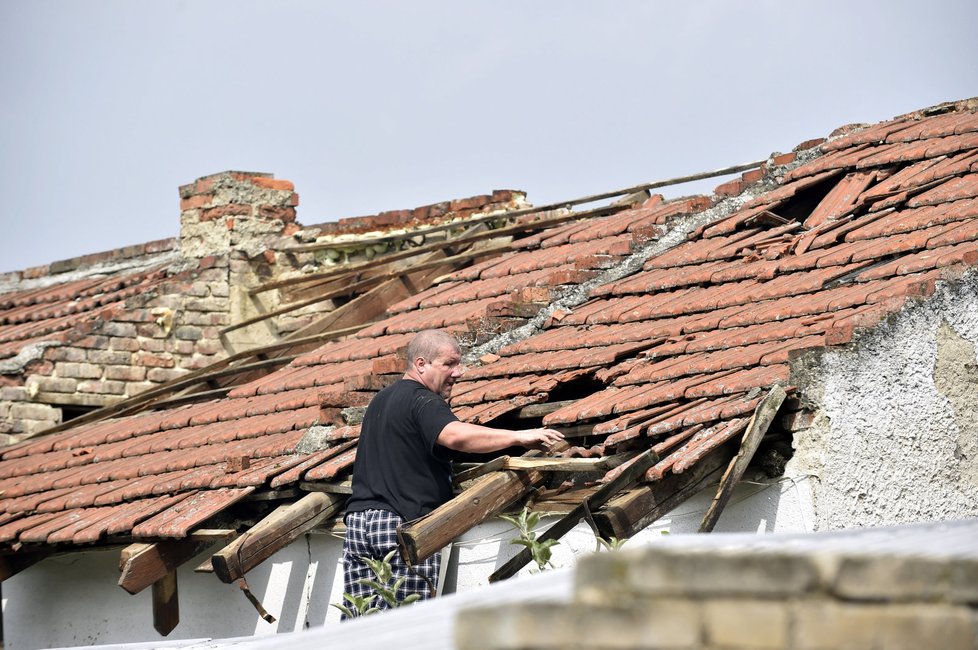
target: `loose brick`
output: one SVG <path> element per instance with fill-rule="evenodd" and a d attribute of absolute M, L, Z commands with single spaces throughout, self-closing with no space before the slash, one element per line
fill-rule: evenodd
<path fill-rule="evenodd" d="M 146 368 L 135 366 L 122 365 L 116 366 L 111 365 L 105 367 L 105 378 L 111 380 L 118 380 L 130 382 L 135 382 L 142 381 L 146 375 Z"/>
<path fill-rule="evenodd" d="M 143 381 L 139 382 L 128 382 L 126 385 L 126 394 L 132 396 L 143 392 L 151 388 L 157 387 L 157 385 L 147 381 Z"/>
<path fill-rule="evenodd" d="M 200 340 L 203 336 L 200 327 L 185 325 L 175 328 L 173 334 L 178 339 L 196 341 Z"/>
<path fill-rule="evenodd" d="M 103 381 L 87 381 L 79 382 L 77 389 L 78 392 L 85 393 L 103 394 L 110 395 L 121 395 L 125 394 L 125 383 L 121 381 Z"/>
<path fill-rule="evenodd" d="M 731 197 L 739 195 L 743 190 L 746 184 L 740 179 L 736 179 L 720 184 L 714 189 L 714 193 L 719 196 L 724 196 Z"/>
<path fill-rule="evenodd" d="M 204 355 L 222 355 L 226 352 L 219 341 L 203 339 L 194 343 L 193 350 L 196 353 Z"/>
<path fill-rule="evenodd" d="M 192 311 L 202 312 L 221 311 L 227 311 L 228 307 L 228 300 L 220 298 L 204 298 L 188 300 L 185 304 L 185 309 Z"/>
<path fill-rule="evenodd" d="M 109 339 L 107 336 L 99 335 L 93 335 L 91 336 L 87 336 L 76 341 L 75 345 L 80 348 L 89 349 L 100 349 L 104 350 L 109 348 Z"/>
<path fill-rule="evenodd" d="M 778 600 L 739 599 L 721 599 L 705 601 L 703 605 L 703 617 L 706 642 L 715 646 L 732 649 L 757 650 L 781 650 L 787 647 L 789 614 L 786 603 Z"/>
<path fill-rule="evenodd" d="M 230 292 L 228 283 L 226 282 L 211 282 L 207 284 L 211 297 L 228 297 Z"/>
<path fill-rule="evenodd" d="M 133 356 L 131 353 L 122 351 L 97 350 L 93 350 L 88 353 L 89 362 L 93 364 L 108 365 L 127 365 L 131 363 Z"/>
<path fill-rule="evenodd" d="M 46 349 L 45 358 L 51 361 L 60 362 L 81 362 L 87 360 L 86 351 L 78 348 L 67 346 L 59 346 Z"/>
<path fill-rule="evenodd" d="M 76 379 L 72 378 L 46 377 L 38 377 L 32 380 L 37 386 L 39 391 L 43 392 L 64 393 L 74 393 L 76 389 L 77 383 Z"/>
<path fill-rule="evenodd" d="M 163 328 L 154 323 L 152 324 L 143 324 L 137 325 L 137 334 L 140 339 L 145 338 L 154 338 L 161 339 L 166 337 L 166 335 Z"/>
<path fill-rule="evenodd" d="M 231 216 L 249 216 L 253 213 L 251 204 L 229 204 L 227 205 L 217 206 L 201 210 L 200 217 L 200 221 L 210 221 L 225 218 Z"/>
<path fill-rule="evenodd" d="M 0 400 L 7 401 L 26 401 L 28 397 L 27 389 L 25 387 L 15 386 L 5 386 L 0 389 Z"/>
<path fill-rule="evenodd" d="M 102 376 L 103 370 L 101 366 L 88 363 L 79 363 L 65 362 L 57 364 L 56 369 L 57 374 L 61 377 L 79 379 L 96 379 Z"/>
<path fill-rule="evenodd" d="M 134 363 L 145 368 L 174 368 L 177 362 L 169 355 L 161 355 L 144 352 L 135 354 Z M 131 379 L 128 381 L 141 381 L 143 377 L 136 379 Z"/>
<path fill-rule="evenodd" d="M 101 328 L 101 333 L 108 336 L 121 337 L 136 337 L 136 324 L 125 322 L 117 322 L 111 321 L 103 324 Z"/>
<path fill-rule="evenodd" d="M 257 187 L 281 191 L 294 191 L 294 184 L 290 181 L 283 179 L 277 179 L 262 177 L 251 177 L 251 183 Z"/>
<path fill-rule="evenodd" d="M 178 378 L 186 374 L 185 371 L 176 369 L 152 368 L 147 373 L 147 379 L 150 381 L 160 383 L 167 382 Z"/>
<path fill-rule="evenodd" d="M 34 420 L 51 422 L 60 421 L 60 410 L 47 405 L 24 403 L 15 403 L 11 406 L 10 413 L 10 417 L 15 420 Z"/>
<path fill-rule="evenodd" d="M 110 350 L 132 352 L 138 351 L 140 347 L 139 342 L 134 338 L 112 338 L 110 341 Z"/>
<path fill-rule="evenodd" d="M 181 358 L 179 365 L 182 368 L 189 370 L 195 370 L 207 367 L 213 364 L 217 359 L 213 357 L 194 355 L 191 357 L 185 357 Z"/>
<path fill-rule="evenodd" d="M 138 339 L 140 349 L 149 352 L 162 352 L 165 348 L 165 341 L 161 339 L 143 338 Z"/>

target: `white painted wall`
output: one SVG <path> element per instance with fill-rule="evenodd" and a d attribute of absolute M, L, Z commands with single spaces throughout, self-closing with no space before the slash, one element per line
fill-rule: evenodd
<path fill-rule="evenodd" d="M 117 586 L 119 555 L 119 550 L 70 554 L 45 560 L 3 582 L 4 647 L 13 650 L 66 646 L 156 641 L 163 639 L 152 627 L 151 589 L 132 596 Z M 216 638 L 263 635 L 324 625 L 327 615 L 328 603 L 341 597 L 334 590 L 334 579 L 339 576 L 336 586 L 342 592 L 342 571 L 338 562 L 342 541 L 325 534 L 315 534 L 298 540 L 246 575 L 250 587 L 268 611 L 278 619 L 273 625 L 262 620 L 237 586 L 222 583 L 212 574 L 195 574 L 192 569 L 207 558 L 205 553 L 177 570 L 181 624 L 165 639 Z"/>
<path fill-rule="evenodd" d="M 44 560 L 3 583 L 4 647 L 10 650 L 162 641 L 152 626 L 150 588 L 133 597 L 117 586 L 119 554 L 119 550 L 72 554 Z M 226 585 L 211 574 L 196 574 L 191 570 L 206 558 L 206 552 L 177 571 L 181 622 L 166 640 L 240 637 L 272 634 L 337 623 L 340 613 L 328 603 L 339 602 L 343 591 L 341 557 L 342 541 L 327 534 L 312 534 L 297 541 L 246 575 L 250 587 L 268 611 L 278 619 L 274 625 L 263 621 L 236 585 Z M 796 482 L 785 480 L 739 486 L 719 521 L 717 531 L 808 531 L 811 518 L 807 485 L 803 479 Z M 487 583 L 488 576 L 521 548 L 507 542 L 516 534 L 503 520 L 494 520 L 475 528 L 458 541 L 451 554 L 453 562 L 446 578 L 445 591 L 469 591 Z M 628 542 L 628 546 L 657 541 L 665 530 L 674 534 L 695 532 L 714 492 L 708 489 Z M 595 539 L 584 524 L 565 536 L 554 550 L 554 565 L 571 566 L 577 555 L 595 550 Z M 541 529 L 550 525 L 553 520 L 544 520 Z"/>
<path fill-rule="evenodd" d="M 816 475 L 814 494 L 817 529 L 835 529 L 971 517 L 978 516 L 978 362 L 975 351 L 978 341 L 978 274 L 971 272 L 959 281 L 941 284 L 933 297 L 914 304 L 849 345 L 808 360 L 792 380 L 820 407 L 813 428 L 796 435 L 796 453 L 787 466 L 790 473 Z"/>

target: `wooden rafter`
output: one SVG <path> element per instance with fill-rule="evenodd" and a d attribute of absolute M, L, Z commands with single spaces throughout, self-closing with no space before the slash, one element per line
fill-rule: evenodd
<path fill-rule="evenodd" d="M 231 583 L 243 577 L 245 573 L 311 529 L 335 514 L 345 502 L 346 496 L 313 492 L 293 503 L 281 506 L 230 544 L 212 556 L 211 560 L 215 575 L 225 583 Z"/>
<path fill-rule="evenodd" d="M 723 509 L 729 500 L 734 488 L 742 477 L 769 427 L 786 397 L 786 392 L 781 386 L 775 385 L 756 408 L 745 433 L 738 453 L 730 463 L 721 480 L 719 489 L 705 515 L 698 532 L 702 533 L 711 532 L 716 524 Z"/>
<path fill-rule="evenodd" d="M 640 478 L 658 461 L 658 456 L 650 450 L 641 454 L 630 463 L 626 470 L 605 484 L 566 515 L 554 524 L 537 539 L 542 543 L 551 539 L 558 539 L 574 528 L 584 517 L 603 505 L 612 497 Z M 530 548 L 525 548 L 489 576 L 489 582 L 496 582 L 513 576 L 533 558 Z"/>

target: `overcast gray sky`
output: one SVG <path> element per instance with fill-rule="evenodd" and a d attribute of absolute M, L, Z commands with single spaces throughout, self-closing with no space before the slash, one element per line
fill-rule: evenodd
<path fill-rule="evenodd" d="M 873 122 L 937 103 L 978 95 L 978 4 L 974 0 L 789 2 L 784 0 L 656 2 L 649 1 L 333 2 L 306 0 L 188 0 L 158 1 L 0 0 L 0 210 L 4 242 L 0 270 L 11 270 L 178 234 L 178 185 L 226 169 L 262 170 L 293 181 L 300 195 L 299 220 L 308 224 L 484 193 L 496 188 L 523 189 L 537 205 L 761 158 L 850 122 Z"/>

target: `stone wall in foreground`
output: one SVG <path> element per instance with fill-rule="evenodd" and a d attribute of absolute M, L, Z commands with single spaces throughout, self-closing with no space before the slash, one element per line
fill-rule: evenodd
<path fill-rule="evenodd" d="M 598 554 L 584 558 L 578 566 L 573 600 L 570 604 L 520 603 L 462 611 L 455 630 L 458 650 L 658 649 L 679 650 L 916 650 L 927 648 L 974 650 L 978 641 L 978 560 L 919 558 L 879 555 L 851 555 L 826 552 L 794 553 L 781 550 L 692 550 L 648 547 L 637 551 Z"/>

